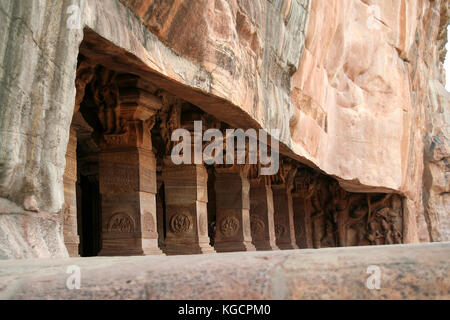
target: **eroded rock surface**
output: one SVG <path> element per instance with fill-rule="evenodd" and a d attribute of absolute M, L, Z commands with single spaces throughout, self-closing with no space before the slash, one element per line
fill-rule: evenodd
<path fill-rule="evenodd" d="M 274 299 L 278 300 L 289 299 L 299 300 L 308 299 L 398 299 L 403 300 L 426 299 L 450 299 L 449 263 L 449 243 L 426 244 L 378 247 L 335 248 L 331 249 L 212 254 L 170 257 L 148 256 L 144 257 L 86 258 L 28 261 L 0 261 L 0 298 L 16 300 L 50 299 L 113 300 L 118 299 L 157 300 L 161 299 L 202 300 L 212 299 L 223 300 Z M 375 283 L 368 278 L 376 273 L 380 275 L 379 290 L 370 290 L 369 286 Z M 79 290 L 69 290 L 67 284 L 73 285 L 74 274 L 81 274 Z"/>
<path fill-rule="evenodd" d="M 438 37 L 438 46 L 434 48 L 425 47 L 433 58 L 434 63 L 430 64 L 430 78 L 428 81 L 428 106 L 426 110 L 426 133 L 425 138 L 424 173 L 423 177 L 424 181 L 423 197 L 424 201 L 424 217 L 425 223 L 422 223 L 422 228 L 425 229 L 425 224 L 427 229 L 420 233 L 423 241 L 450 241 L 450 143 L 449 139 L 450 135 L 450 97 L 443 85 L 445 81 L 442 66 L 437 62 L 438 58 L 442 61 L 446 54 L 445 45 L 447 41 L 447 30 L 445 21 L 449 19 L 450 13 L 447 2 L 447 7 L 442 6 L 440 12 L 441 20 Z"/>

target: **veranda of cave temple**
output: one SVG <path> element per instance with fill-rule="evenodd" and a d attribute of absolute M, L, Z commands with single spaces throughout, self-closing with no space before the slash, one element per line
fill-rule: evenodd
<path fill-rule="evenodd" d="M 403 199 L 399 194 L 351 193 L 342 189 L 337 181 L 285 155 L 281 156 L 278 174 L 271 176 L 261 176 L 256 165 L 176 165 L 171 162 L 170 154 L 174 144 L 171 140 L 171 133 L 180 127 L 194 133 L 194 121 L 202 121 L 204 131 L 213 127 L 222 131 L 232 128 L 188 101 L 187 97 L 160 86 L 163 80 L 146 76 L 130 67 L 126 71 L 117 64 L 92 50 L 97 46 L 92 37 L 82 43 L 78 60 L 76 83 L 76 99 L 67 152 L 64 179 L 64 240 L 70 256 L 169 255 L 223 252 L 397 244 L 403 243 Z"/>

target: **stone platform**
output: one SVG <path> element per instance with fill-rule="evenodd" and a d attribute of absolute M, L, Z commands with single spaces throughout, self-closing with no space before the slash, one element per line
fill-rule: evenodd
<path fill-rule="evenodd" d="M 165 256 L 76 258 L 56 260 L 20 260 L 0 262 L 0 299 L 274 299 L 450 299 L 450 243 L 436 243 L 432 244 L 380 246 L 259 252 L 222 253 L 182 256 Z M 67 267 L 77 265 L 81 271 L 80 289 L 69 290 L 66 285 L 69 276 Z M 366 288 L 367 280 L 371 275 L 367 273 L 368 266 L 378 266 L 380 271 L 380 290 Z"/>

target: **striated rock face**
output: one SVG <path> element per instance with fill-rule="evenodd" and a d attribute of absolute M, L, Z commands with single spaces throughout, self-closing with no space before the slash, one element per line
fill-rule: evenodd
<path fill-rule="evenodd" d="M 280 140 L 287 145 L 291 144 L 289 128 L 289 120 L 293 112 L 290 96 L 292 75 L 297 69 L 303 51 L 309 4 L 309 0 L 270 1 L 262 0 L 254 1 L 230 0 L 170 1 L 120 0 L 140 18 L 144 25 L 177 54 L 188 59 L 206 71 L 209 81 L 206 91 L 213 95 L 224 99 L 245 112 L 245 120 L 236 126 L 248 127 L 255 119 L 258 125 L 266 129 L 280 129 Z M 227 117 L 222 109 L 210 111 L 219 118 Z M 230 117 L 227 121 L 238 122 Z"/>
<path fill-rule="evenodd" d="M 295 150 L 297 146 L 312 155 L 324 170 L 345 179 L 355 179 L 366 185 L 390 187 L 407 195 L 406 237 L 411 241 L 418 241 L 417 225 L 422 206 L 423 138 L 425 134 L 425 118 L 428 107 L 428 95 L 443 90 L 443 96 L 449 96 L 438 80 L 434 88 L 430 88 L 429 78 L 434 68 L 439 68 L 439 54 L 434 44 L 441 26 L 448 23 L 447 16 L 440 17 L 439 10 L 446 7 L 446 2 L 412 1 L 338 1 L 330 2 L 313 1 L 306 36 L 306 47 L 297 72 L 293 77 L 292 99 L 298 114 L 291 123 L 291 131 Z M 331 21 L 324 29 L 322 20 Z M 355 189 L 355 185 L 345 184 L 350 190 Z M 441 210 L 440 215 L 447 215 L 446 210 Z M 435 173 L 442 177 L 443 170 Z"/>
<path fill-rule="evenodd" d="M 423 46 L 423 50 L 430 58 L 430 77 L 427 84 L 429 89 L 422 94 L 427 94 L 426 126 L 424 164 L 425 166 L 423 176 L 424 221 L 421 225 L 421 234 L 421 241 L 450 241 L 450 124 L 450 96 L 444 87 L 445 79 L 441 64 L 446 54 L 445 45 L 447 41 L 447 26 L 450 14 L 448 1 L 447 6 L 443 5 L 440 10 L 440 26 L 437 30 L 437 9 L 428 19 L 427 27 L 435 33 L 437 32 L 438 46 L 434 47 Z"/>
<path fill-rule="evenodd" d="M 110 0 L 43 1 L 0 1 L 0 201 L 0 219 L 8 221 L 1 225 L 0 257 L 20 258 L 68 255 L 62 237 L 64 192 L 63 178 L 69 133 L 77 93 L 75 85 L 77 62 L 80 46 L 119 71 L 130 72 L 159 81 L 160 87 L 182 97 L 218 119 L 238 128 L 279 129 L 283 153 L 338 179 L 342 187 L 351 192 L 393 192 L 404 196 L 404 242 L 450 240 L 449 195 L 449 93 L 445 90 L 442 64 L 448 19 L 448 0 L 383 0 L 288 0 L 284 1 L 204 0 L 194 1 Z M 69 28 L 68 19 L 74 17 L 69 5 L 79 7 L 79 28 Z M 26 223 L 34 224 L 32 233 L 24 232 Z"/>
<path fill-rule="evenodd" d="M 41 258 L 53 258 L 68 257 L 62 232 L 62 226 L 59 215 L 52 215 L 44 213 L 27 212 L 13 203 L 4 199 L 0 199 L 0 206 L 1 210 L 0 219 L 0 259 L 21 259 L 25 258 L 29 259 L 38 257 Z"/>
<path fill-rule="evenodd" d="M 63 16 L 70 1 L 35 1 L 31 2 L 1 1 L 0 6 L 0 174 L 0 223 L 1 229 L 0 254 L 1 258 L 28 258 L 35 257 L 66 256 L 67 252 L 62 240 L 61 215 L 60 211 L 64 200 L 62 180 L 65 164 L 64 156 L 69 135 L 67 129 L 70 125 L 73 110 L 76 55 L 68 54 L 77 50 L 77 38 L 69 35 Z M 50 243 L 54 246 L 53 251 L 48 248 Z M 11 204 L 18 208 L 11 210 Z"/>

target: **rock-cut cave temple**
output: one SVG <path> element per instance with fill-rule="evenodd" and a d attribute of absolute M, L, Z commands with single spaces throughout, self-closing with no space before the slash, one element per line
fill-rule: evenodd
<path fill-rule="evenodd" d="M 199 254 L 224 252 L 387 245 L 450 241 L 450 187 L 449 100 L 443 67 L 449 13 L 447 0 L 346 1 L 334 0 L 240 0 L 158 1 L 148 0 L 0 1 L 0 259 Z M 201 122 L 202 132 L 212 128 L 224 134 L 229 129 L 278 131 L 279 170 L 273 175 L 261 175 L 261 164 L 173 163 L 171 153 L 176 144 L 171 138 L 176 129 L 185 129 L 192 141 L 196 140 L 195 124 Z M 266 148 L 275 152 L 269 138 Z"/>

